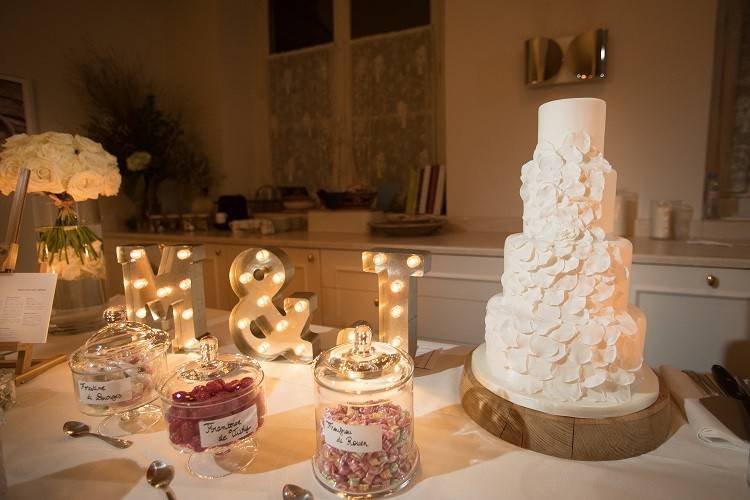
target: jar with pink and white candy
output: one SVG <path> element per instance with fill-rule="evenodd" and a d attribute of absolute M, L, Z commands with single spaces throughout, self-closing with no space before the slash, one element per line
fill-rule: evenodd
<path fill-rule="evenodd" d="M 372 341 L 372 329 L 365 323 L 355 326 L 353 343 L 340 345 L 321 354 L 315 362 L 314 373 L 317 400 L 316 413 L 316 450 L 313 459 L 313 468 L 316 476 L 323 486 L 336 493 L 355 496 L 375 496 L 389 494 L 406 486 L 414 476 L 418 463 L 419 455 L 414 436 L 413 397 L 413 380 L 414 364 L 408 354 L 389 344 Z"/>

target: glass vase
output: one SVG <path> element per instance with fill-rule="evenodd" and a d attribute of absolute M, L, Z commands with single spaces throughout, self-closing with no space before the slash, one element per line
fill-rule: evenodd
<path fill-rule="evenodd" d="M 37 240 L 37 255 L 40 272 L 55 272 L 58 276 L 49 330 L 49 334 L 73 334 L 96 330 L 103 325 L 102 314 L 106 305 L 105 280 L 106 274 L 101 235 L 101 218 L 97 199 L 77 202 L 64 193 L 55 195 L 35 196 L 34 212 Z"/>

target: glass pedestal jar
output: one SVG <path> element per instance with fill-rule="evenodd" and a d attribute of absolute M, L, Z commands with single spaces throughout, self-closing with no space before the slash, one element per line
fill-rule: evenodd
<path fill-rule="evenodd" d="M 255 434 L 262 425 L 265 414 L 264 376 L 260 365 L 253 359 L 240 354 L 218 354 L 218 340 L 209 334 L 200 339 L 201 360 L 184 363 L 168 376 L 159 387 L 164 417 L 167 423 L 170 442 L 179 452 L 189 454 L 187 469 L 191 474 L 204 479 L 219 478 L 244 469 L 254 460 L 258 450 Z"/>
<path fill-rule="evenodd" d="M 58 195 L 35 196 L 34 215 L 37 238 L 37 253 L 40 272 L 55 272 L 58 276 L 49 329 L 50 334 L 72 334 L 95 330 L 102 326 L 102 314 L 106 306 L 105 280 L 106 274 L 101 235 L 102 231 L 98 200 L 75 202 L 67 194 Z"/>
<path fill-rule="evenodd" d="M 157 388 L 158 382 L 167 374 L 167 355 L 170 346 L 169 335 L 161 330 L 153 329 L 144 324 L 128 321 L 124 308 L 112 307 L 105 312 L 105 318 L 108 324 L 91 337 L 86 343 L 70 355 L 69 364 L 73 376 L 74 390 L 81 412 L 88 415 L 107 417 L 99 425 L 98 431 L 106 436 L 117 437 L 139 433 L 149 429 L 160 420 L 161 415 L 158 407 L 152 404 L 158 397 Z"/>
<path fill-rule="evenodd" d="M 406 487 L 416 472 L 419 457 L 414 435 L 413 400 L 413 363 L 408 354 L 388 344 L 371 341 L 372 333 L 368 325 L 358 325 L 355 329 L 355 343 L 340 345 L 320 355 L 313 367 L 317 399 L 316 414 L 316 450 L 312 461 L 315 476 L 323 486 L 339 495 L 356 497 L 385 495 Z"/>

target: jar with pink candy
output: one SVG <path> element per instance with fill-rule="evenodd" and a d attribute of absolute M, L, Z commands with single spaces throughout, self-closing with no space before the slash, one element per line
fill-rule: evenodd
<path fill-rule="evenodd" d="M 316 450 L 313 459 L 313 468 L 316 476 L 323 486 L 335 493 L 354 496 L 377 496 L 392 493 L 406 486 L 414 476 L 418 463 L 419 455 L 414 436 L 413 397 L 413 380 L 414 364 L 408 354 L 389 344 L 372 341 L 372 331 L 368 324 L 361 323 L 354 328 L 354 343 L 340 345 L 321 354 L 315 362 L 314 373 L 317 400 L 316 413 Z"/>
<path fill-rule="evenodd" d="M 255 435 L 263 423 L 266 411 L 264 392 L 264 375 L 261 367 L 255 360 L 241 354 L 219 354 L 217 339 L 209 334 L 200 339 L 201 358 L 181 365 L 164 379 L 159 387 L 164 417 L 170 442 L 176 450 L 189 455 L 187 466 L 189 472 L 200 478 L 219 478 L 241 470 L 252 462 L 258 450 Z"/>

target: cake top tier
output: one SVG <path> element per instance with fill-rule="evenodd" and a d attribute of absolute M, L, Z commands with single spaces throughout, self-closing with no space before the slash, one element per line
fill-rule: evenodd
<path fill-rule="evenodd" d="M 589 135 L 591 142 L 591 146 L 595 147 L 600 153 L 604 153 L 604 146 L 606 111 L 606 104 L 604 100 L 593 98 L 572 98 L 547 102 L 539 107 L 538 116 L 538 143 L 549 142 L 558 147 L 562 144 L 565 138 L 569 133 L 583 131 Z"/>

